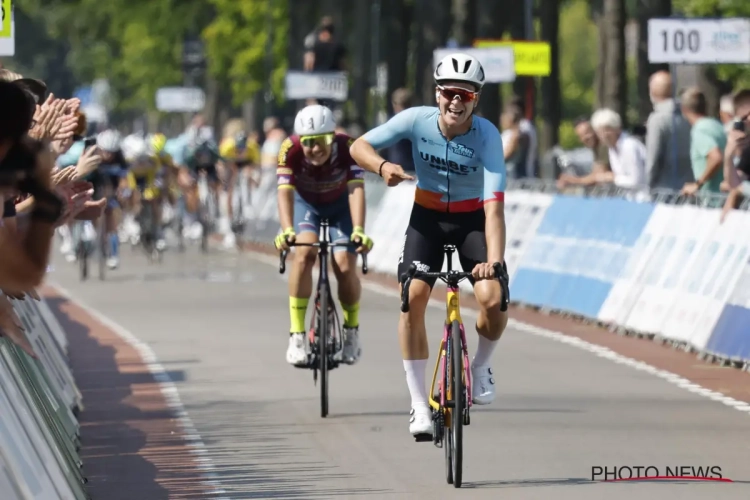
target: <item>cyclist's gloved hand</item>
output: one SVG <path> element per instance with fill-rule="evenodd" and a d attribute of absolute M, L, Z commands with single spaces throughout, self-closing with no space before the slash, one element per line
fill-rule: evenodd
<path fill-rule="evenodd" d="M 289 246 L 287 242 L 295 242 L 296 234 L 293 228 L 289 227 L 276 237 L 274 241 L 274 244 L 277 250 L 289 250 Z"/>
<path fill-rule="evenodd" d="M 373 240 L 368 236 L 364 233 L 364 229 L 359 226 L 354 227 L 351 237 L 351 241 L 358 244 L 362 244 L 357 249 L 357 253 L 365 253 L 369 252 L 372 248 L 374 244 Z"/>

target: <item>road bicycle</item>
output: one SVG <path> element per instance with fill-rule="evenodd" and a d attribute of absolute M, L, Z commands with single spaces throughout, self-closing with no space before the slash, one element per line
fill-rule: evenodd
<path fill-rule="evenodd" d="M 198 213 L 198 219 L 202 227 L 201 246 L 201 251 L 206 254 L 208 250 L 209 235 L 213 232 L 215 223 L 218 218 L 218 200 L 216 191 L 209 185 L 207 174 L 207 168 L 198 167 L 198 172 L 197 187 L 199 200 Z"/>
<path fill-rule="evenodd" d="M 472 383 L 469 356 L 464 326 L 460 315 L 459 294 L 459 283 L 471 277 L 471 273 L 452 270 L 452 257 L 456 249 L 454 245 L 445 245 L 444 249 L 447 259 L 447 272 L 420 272 L 414 264 L 399 278 L 402 286 L 401 311 L 405 313 L 409 311 L 409 290 L 411 282 L 414 278 L 434 278 L 443 281 L 447 286 L 445 327 L 430 385 L 429 405 L 432 409 L 433 421 L 433 441 L 436 447 L 445 449 L 446 481 L 459 489 L 462 483 L 463 427 L 470 425 L 470 409 L 472 405 Z M 508 284 L 507 273 L 501 264 L 495 262 L 493 266 L 495 278 L 501 283 L 503 298 L 501 310 L 506 311 L 508 306 Z M 436 396 L 434 392 L 439 368 L 440 376 Z"/>
<path fill-rule="evenodd" d="M 319 274 L 314 303 L 313 316 L 310 323 L 311 327 L 308 336 L 310 347 L 307 365 L 300 368 L 313 369 L 313 378 L 316 385 L 319 371 L 321 380 L 320 389 L 321 417 L 325 418 L 328 414 L 329 402 L 328 388 L 329 372 L 338 367 L 342 359 L 343 345 L 343 337 L 342 326 L 331 290 L 328 273 L 328 262 L 330 253 L 333 248 L 349 246 L 353 243 L 334 243 L 330 241 L 329 224 L 328 219 L 322 219 L 320 224 L 319 243 L 289 243 L 289 246 L 302 246 L 318 248 Z M 284 274 L 286 267 L 286 259 L 289 251 L 283 250 L 280 255 L 279 273 Z M 366 275 L 368 271 L 366 254 L 362 254 L 362 273 Z"/>
<path fill-rule="evenodd" d="M 238 170 L 234 184 L 232 199 L 229 201 L 232 205 L 233 211 L 233 219 L 231 222 L 231 230 L 234 234 L 237 247 L 241 249 L 246 232 L 247 221 L 245 212 L 250 205 L 249 201 L 250 197 L 250 185 L 252 173 L 249 166 Z"/>
<path fill-rule="evenodd" d="M 155 203 L 159 203 L 161 200 L 155 199 L 148 201 L 144 200 L 141 205 L 141 208 L 137 218 L 140 228 L 140 243 L 150 263 L 151 262 L 157 262 L 161 263 L 163 260 L 163 249 L 158 248 L 157 243 L 158 232 L 161 221 L 157 220 Z"/>

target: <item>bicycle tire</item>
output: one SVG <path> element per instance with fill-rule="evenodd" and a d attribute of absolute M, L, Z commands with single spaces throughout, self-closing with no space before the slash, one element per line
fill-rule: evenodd
<path fill-rule="evenodd" d="M 101 281 L 105 280 L 106 272 L 106 262 L 108 251 L 107 247 L 109 242 L 107 236 L 106 211 L 100 218 L 98 237 L 99 249 L 98 247 L 99 280 Z"/>
<path fill-rule="evenodd" d="M 88 277 L 88 253 L 84 243 L 80 240 L 76 249 L 79 265 L 79 271 L 80 281 L 86 281 Z"/>
<path fill-rule="evenodd" d="M 453 442 L 452 451 L 453 477 L 453 484 L 455 488 L 460 488 L 462 483 L 463 434 L 464 415 L 464 411 L 466 407 L 466 389 L 464 379 L 464 370 L 462 340 L 459 321 L 454 320 L 451 325 L 452 390 L 453 400 L 453 405 L 451 422 Z"/>
<path fill-rule="evenodd" d="M 441 427 L 439 431 L 441 434 L 442 445 L 444 449 L 445 458 L 446 480 L 448 484 L 453 484 L 453 465 L 452 461 L 453 447 L 451 427 L 445 425 L 446 419 L 446 413 L 450 413 L 449 409 L 444 408 L 440 410 L 443 412 L 442 417 L 439 422 Z M 440 391 L 442 397 L 443 393 L 446 401 L 451 393 L 448 384 L 450 380 L 449 373 L 452 365 L 451 358 L 446 354 L 451 352 L 451 346 L 445 346 L 446 355 L 445 356 L 445 362 L 446 364 L 442 379 Z"/>
<path fill-rule="evenodd" d="M 321 395 L 321 417 L 325 418 L 328 414 L 328 344 L 329 326 L 328 321 L 329 317 L 328 312 L 328 304 L 329 296 L 327 288 L 324 286 L 320 294 L 320 311 L 319 321 L 320 329 L 318 333 L 318 360 L 321 378 Z"/>

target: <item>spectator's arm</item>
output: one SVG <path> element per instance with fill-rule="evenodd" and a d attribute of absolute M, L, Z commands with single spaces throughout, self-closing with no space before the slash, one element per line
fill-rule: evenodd
<path fill-rule="evenodd" d="M 304 71 L 312 71 L 314 67 L 315 61 L 315 54 L 313 50 L 309 50 L 305 52 L 303 61 Z"/>
<path fill-rule="evenodd" d="M 699 186 L 703 186 L 719 172 L 721 171 L 723 164 L 723 154 L 717 146 L 708 151 L 706 158 L 706 168 L 704 172 L 697 181 Z"/>
<path fill-rule="evenodd" d="M 33 197 L 30 196 L 25 199 L 19 203 L 15 205 L 16 213 L 19 214 L 25 214 L 29 212 L 33 207 L 34 201 Z"/>
<path fill-rule="evenodd" d="M 737 130 L 731 130 L 728 135 L 727 142 L 724 153 L 724 178 L 728 183 L 730 189 L 734 189 L 741 184 L 742 180 L 738 171 L 739 162 L 742 162 L 746 157 L 750 158 L 748 154 L 742 155 L 742 150 L 740 147 L 745 137 L 745 133 Z"/>
<path fill-rule="evenodd" d="M 13 290 L 25 290 L 37 286 L 41 283 L 45 273 L 54 229 L 53 223 L 37 220 L 32 220 L 28 231 L 21 241 L 6 231 L 0 233 L 0 279 L 0 288 L 5 288 Z"/>
<path fill-rule="evenodd" d="M 663 130 L 662 125 L 656 116 L 652 115 L 648 120 L 646 125 L 647 129 L 645 145 L 646 153 L 646 160 L 645 169 L 649 188 L 654 188 L 660 177 L 661 171 L 664 167 L 665 145 L 662 140 Z"/>
<path fill-rule="evenodd" d="M 506 162 L 508 158 L 513 155 L 518 147 L 520 140 L 521 135 L 520 130 L 516 129 L 510 137 L 508 141 L 503 143 L 504 160 L 505 158 Z"/>

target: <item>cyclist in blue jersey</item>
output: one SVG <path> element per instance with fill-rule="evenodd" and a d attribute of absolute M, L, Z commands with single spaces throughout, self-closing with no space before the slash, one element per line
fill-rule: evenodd
<path fill-rule="evenodd" d="M 411 140 L 417 182 L 415 198 L 398 265 L 399 277 L 413 263 L 422 271 L 440 271 L 444 260 L 443 244 L 455 245 L 463 269 L 472 272 L 475 297 L 481 309 L 476 325 L 479 340 L 472 366 L 473 403 L 490 404 L 495 398 L 495 382 L 490 364 L 491 356 L 507 324 L 507 313 L 501 311 L 502 293 L 500 283 L 494 279 L 493 263 L 503 263 L 503 281 L 508 279 L 504 264 L 506 237 L 504 214 L 504 192 L 506 185 L 506 173 L 501 136 L 496 126 L 487 120 L 473 115 L 485 80 L 484 70 L 478 60 L 465 54 L 452 54 L 440 61 L 434 72 L 437 107 L 413 107 L 400 112 L 384 124 L 372 130 L 353 143 L 351 150 L 352 157 L 363 169 L 379 174 L 390 187 L 414 178 L 380 156 L 376 151 L 390 146 L 403 139 Z M 428 351 L 424 316 L 434 280 L 414 280 L 410 288 L 410 312 L 400 314 L 399 337 L 411 402 L 410 432 L 418 441 L 433 433 L 431 412 L 428 402 L 425 380 Z"/>

